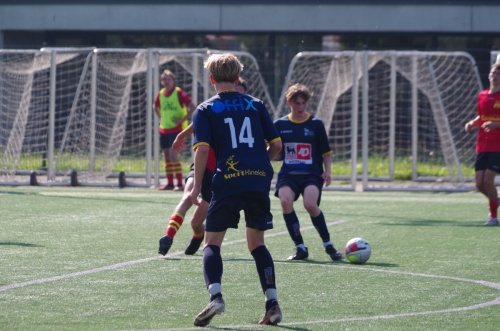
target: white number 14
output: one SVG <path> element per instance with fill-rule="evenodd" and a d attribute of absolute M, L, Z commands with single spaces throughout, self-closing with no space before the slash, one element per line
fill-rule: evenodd
<path fill-rule="evenodd" d="M 228 124 L 230 129 L 231 136 L 232 148 L 237 148 L 237 143 L 244 144 L 248 144 L 249 148 L 253 148 L 254 139 L 252 134 L 251 123 L 249 118 L 245 116 L 238 138 L 238 143 L 236 137 L 236 130 L 232 118 L 225 118 L 224 123 Z"/>

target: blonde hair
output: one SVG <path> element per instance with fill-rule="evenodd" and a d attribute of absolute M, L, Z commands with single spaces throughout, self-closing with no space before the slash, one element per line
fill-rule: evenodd
<path fill-rule="evenodd" d="M 167 69 L 165 70 L 164 70 L 160 77 L 160 79 L 164 79 L 163 78 L 168 76 L 172 77 L 172 78 L 175 82 L 176 78 L 176 77 L 174 73 Z"/>
<path fill-rule="evenodd" d="M 312 93 L 305 85 L 299 84 L 295 84 L 291 86 L 290 86 L 286 92 L 285 96 L 287 101 L 294 101 L 299 97 L 303 98 L 306 102 L 310 100 L 313 95 L 313 91 Z"/>
<path fill-rule="evenodd" d="M 213 77 L 216 83 L 222 82 L 226 82 L 235 83 L 243 69 L 243 64 L 239 61 L 237 57 L 230 53 L 224 53 L 222 54 L 214 54 L 210 55 L 204 64 L 204 68 L 208 70 Z"/>

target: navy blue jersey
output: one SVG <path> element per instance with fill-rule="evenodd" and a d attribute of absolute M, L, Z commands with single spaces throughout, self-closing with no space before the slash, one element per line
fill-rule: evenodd
<path fill-rule="evenodd" d="M 275 121 L 274 123 L 281 137 L 283 145 L 282 154 L 283 152 L 283 163 L 281 168 L 279 174 L 312 174 L 321 176 L 323 172 L 323 156 L 328 155 L 332 153 L 324 125 L 320 119 L 308 114 L 308 117 L 303 121 L 299 122 L 291 120 L 289 115 L 283 117 Z"/>
<path fill-rule="evenodd" d="M 217 165 L 215 174 L 212 183 L 213 199 L 217 200 L 224 197 L 238 193 L 249 192 L 261 192 L 269 194 L 273 170 L 267 152 L 266 142 L 274 142 L 280 138 L 267 110 L 262 101 L 249 95 L 233 92 L 223 92 L 207 100 L 199 105 L 193 114 L 194 136 L 194 149 L 203 144 L 212 147 L 215 153 Z"/>

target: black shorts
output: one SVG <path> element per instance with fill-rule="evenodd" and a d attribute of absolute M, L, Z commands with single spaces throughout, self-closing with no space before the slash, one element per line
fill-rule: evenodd
<path fill-rule="evenodd" d="M 210 203 L 212 195 L 211 187 L 212 183 L 213 173 L 206 168 L 205 169 L 202 182 L 201 192 L 201 196 L 203 200 L 209 203 Z M 192 163 L 190 167 L 190 171 L 187 175 L 185 179 L 185 182 L 187 182 L 188 178 L 194 178 L 194 163 Z"/>
<path fill-rule="evenodd" d="M 496 173 L 500 173 L 500 152 L 480 152 L 476 154 L 475 167 L 475 171 L 480 171 L 488 169 L 489 170 L 495 171 Z"/>
<path fill-rule="evenodd" d="M 161 149 L 173 148 L 172 147 L 173 143 L 178 134 L 179 133 L 164 134 L 160 133 L 160 145 Z"/>
<path fill-rule="evenodd" d="M 206 231 L 213 232 L 221 232 L 231 228 L 238 228 L 238 224 L 240 219 L 240 210 L 244 211 L 246 227 L 262 231 L 268 230 L 273 228 L 273 217 L 270 211 L 270 200 L 269 195 L 261 192 L 246 192 L 226 197 L 218 201 L 212 200 L 209 206 L 206 221 Z"/>
<path fill-rule="evenodd" d="M 276 185 L 275 196 L 279 198 L 279 191 L 280 187 L 285 186 L 289 186 L 291 190 L 295 193 L 294 201 L 298 201 L 297 200 L 301 194 L 303 195 L 305 188 L 312 185 L 317 187 L 319 191 L 318 201 L 317 202 L 318 206 L 320 205 L 322 189 L 323 187 L 323 179 L 319 176 L 307 174 L 305 175 L 291 175 L 287 174 L 279 176 Z"/>

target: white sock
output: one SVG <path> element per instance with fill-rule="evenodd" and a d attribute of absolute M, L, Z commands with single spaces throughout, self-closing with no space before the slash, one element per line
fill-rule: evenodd
<path fill-rule="evenodd" d="M 300 245 L 296 245 L 296 247 L 302 249 L 304 251 L 306 251 L 306 248 L 304 244 L 298 244 Z"/>
<path fill-rule="evenodd" d="M 277 293 L 276 289 L 268 289 L 265 291 L 265 295 L 266 301 L 271 300 L 276 300 L 277 302 Z"/>
<path fill-rule="evenodd" d="M 208 288 L 208 293 L 209 291 L 210 295 L 214 295 L 218 293 L 221 293 L 221 284 L 219 283 L 212 283 L 214 284 L 210 284 Z"/>

